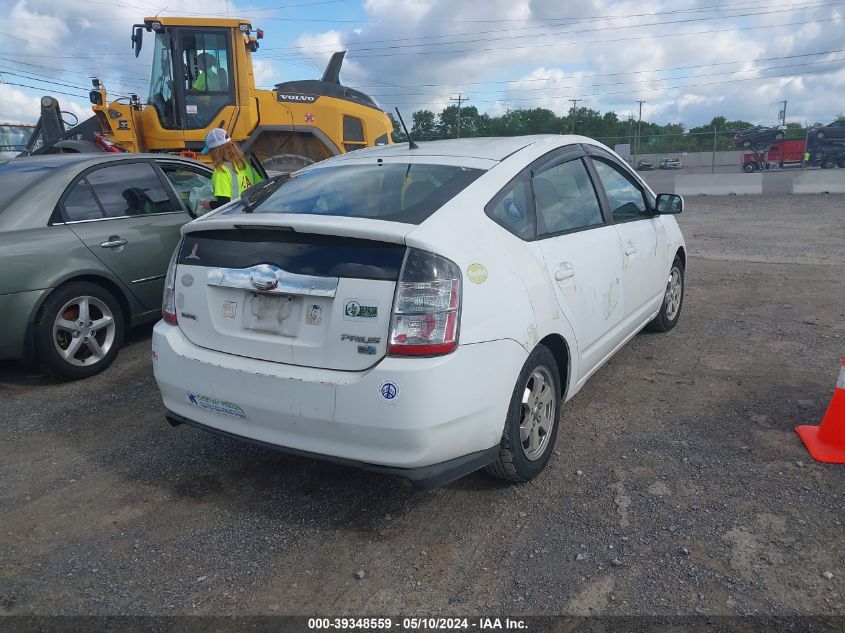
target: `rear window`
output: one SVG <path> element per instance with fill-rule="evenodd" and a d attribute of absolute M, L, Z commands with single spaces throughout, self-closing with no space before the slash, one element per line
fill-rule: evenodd
<path fill-rule="evenodd" d="M 0 163 L 0 181 L 3 185 L 0 189 L 0 212 L 10 202 L 34 183 L 45 177 L 54 167 L 54 165 L 46 165 L 31 162 L 25 159 L 13 159 L 4 163 Z"/>
<path fill-rule="evenodd" d="M 284 184 L 255 209 L 255 213 L 288 213 L 368 218 L 415 224 L 421 223 L 481 175 L 483 170 L 441 165 L 397 163 L 372 164 L 317 168 L 297 174 Z"/>

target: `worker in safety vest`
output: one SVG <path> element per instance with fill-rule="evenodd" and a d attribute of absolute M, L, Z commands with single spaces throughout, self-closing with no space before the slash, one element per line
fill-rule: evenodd
<path fill-rule="evenodd" d="M 214 128 L 206 135 L 206 146 L 201 153 L 210 155 L 213 167 L 211 182 L 215 199 L 202 203 L 205 209 L 214 209 L 232 200 L 238 199 L 243 191 L 264 180 L 249 163 L 223 128 Z"/>
<path fill-rule="evenodd" d="M 226 71 L 219 67 L 217 58 L 211 53 L 204 52 L 197 56 L 198 67 L 201 69 L 192 85 L 193 90 L 202 92 L 215 91 L 224 91 L 228 90 L 228 84 Z"/>

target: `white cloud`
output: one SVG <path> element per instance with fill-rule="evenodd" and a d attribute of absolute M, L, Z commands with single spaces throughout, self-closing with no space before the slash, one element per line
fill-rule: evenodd
<path fill-rule="evenodd" d="M 35 52 L 43 48 L 50 48 L 60 43 L 70 35 L 71 31 L 61 18 L 34 10 L 30 11 L 28 0 L 20 0 L 12 8 L 7 19 L 5 20 L 4 29 L 5 33 L 28 34 L 32 33 L 34 35 L 21 39 L 23 42 L 22 53 Z M 37 30 L 32 28 L 33 24 L 38 24 Z"/>
<path fill-rule="evenodd" d="M 422 108 L 437 110 L 459 91 L 472 96 L 470 104 L 496 115 L 510 108 L 547 107 L 562 115 L 572 106 L 567 98 L 581 98 L 579 105 L 625 114 L 637 111 L 636 99 L 646 99 L 643 114 L 663 122 L 680 121 L 697 126 L 717 115 L 773 124 L 780 100 L 789 99 L 788 118 L 822 120 L 832 118 L 831 103 L 842 103 L 834 97 L 841 66 L 845 68 L 845 53 L 837 53 L 828 64 L 805 64 L 820 61 L 821 57 L 761 60 L 842 48 L 842 9 L 821 5 L 808 9 L 746 4 L 713 12 L 713 0 L 647 0 L 643 2 L 603 0 L 562 3 L 557 0 L 492 0 L 483 4 L 446 0 L 368 0 L 363 4 L 369 20 L 365 26 L 304 36 L 296 44 L 316 66 L 326 54 L 319 43 L 350 49 L 344 80 L 353 87 L 362 87 L 386 108 L 398 103 L 404 111 Z M 545 75 L 554 79 L 546 83 L 533 81 Z M 690 67 L 670 72 L 658 70 Z"/>
<path fill-rule="evenodd" d="M 437 111 L 459 92 L 472 98 L 467 104 L 496 115 L 515 107 L 547 107 L 562 115 L 571 107 L 568 98 L 581 98 L 579 105 L 623 115 L 636 112 L 636 99 L 645 99 L 644 116 L 698 126 L 718 114 L 763 123 L 775 122 L 779 100 L 788 99 L 787 117 L 799 121 L 829 120 L 843 108 L 845 52 L 832 54 L 827 64 L 806 64 L 823 60 L 823 56 L 751 62 L 771 58 L 842 49 L 843 9 L 828 5 L 770 13 L 787 5 L 743 4 L 743 9 L 713 13 L 714 0 L 582 0 L 576 4 L 552 0 L 362 0 L 365 24 L 339 22 L 317 32 L 311 21 L 294 42 L 265 47 L 254 58 L 256 85 L 269 85 L 286 80 L 320 76 L 332 51 L 349 49 L 341 76 L 345 84 L 368 92 L 388 111 L 396 104 L 406 113 L 423 107 Z M 27 98 L 62 91 L 79 96 L 56 96 L 83 106 L 91 74 L 103 78 L 110 94 L 147 94 L 153 41 L 148 32 L 140 60 L 133 57 L 129 44 L 130 26 L 171 3 L 161 0 L 144 10 L 138 2 L 43 0 L 15 0 L 0 4 L 0 19 L 5 19 L 0 66 L 3 81 L 40 86 L 39 90 L 18 89 Z M 163 14 L 226 15 L 226 0 L 183 0 Z M 23 106 L 13 100 L 1 99 L 0 118 L 21 118 Z M 680 22 L 703 17 L 759 12 L 742 18 Z M 540 71 L 555 79 L 542 90 L 528 90 L 542 86 Z M 749 30 L 750 25 L 768 26 L 797 22 L 809 23 Z M 338 8 L 329 4 L 321 9 L 328 20 Z M 702 66 L 671 72 L 656 71 L 681 66 Z M 234 2 L 228 2 L 230 16 L 241 12 Z M 244 0 L 273 6 L 274 0 Z M 757 76 L 769 78 L 752 81 L 733 81 Z M 710 31 L 699 35 L 674 36 L 695 31 Z M 723 0 L 724 4 L 736 6 L 736 0 Z"/>
<path fill-rule="evenodd" d="M 62 108 L 87 118 L 91 115 L 90 105 L 86 105 L 91 76 L 96 76 L 104 81 L 110 98 L 135 92 L 145 99 L 148 93 L 153 41 L 150 33 L 145 33 L 144 48 L 139 59 L 135 58 L 130 45 L 131 27 L 149 15 L 158 13 L 165 3 L 159 0 L 147 7 L 137 2 L 124 3 L 105 0 L 87 0 L 83 3 L 64 0 L 13 0 L 14 4 L 0 2 L 0 20 L 3 24 L 3 35 L 0 39 L 0 74 L 4 83 L 35 87 L 9 86 L 28 99 L 0 99 L 0 119 L 36 120 L 39 114 L 38 96 L 50 94 L 58 98 Z M 176 5 L 169 3 L 171 9 L 162 11 L 163 15 L 204 13 L 210 15 L 226 15 L 226 0 L 182 0 Z M 238 9 L 229 1 L 229 8 L 233 15 Z"/>
<path fill-rule="evenodd" d="M 7 122 L 36 123 L 40 113 L 40 97 L 29 95 L 14 87 L 6 84 L 0 84 L 0 121 Z M 91 116 L 91 107 L 82 102 L 63 98 L 60 102 L 61 109 L 73 115 L 65 117 L 66 123 L 73 125 L 76 120 L 81 121 Z"/>
<path fill-rule="evenodd" d="M 267 60 L 253 58 L 253 67 L 255 86 L 272 86 L 283 81 L 280 73 L 272 62 Z"/>

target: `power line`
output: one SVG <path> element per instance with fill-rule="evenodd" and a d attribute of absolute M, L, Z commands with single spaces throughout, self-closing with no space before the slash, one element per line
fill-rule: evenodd
<path fill-rule="evenodd" d="M 653 92 L 659 90 L 664 90 L 683 89 L 693 87 L 697 87 L 730 83 L 737 83 L 751 81 L 758 81 L 783 77 L 794 77 L 795 73 L 787 73 L 785 74 L 769 75 L 761 77 L 757 77 L 711 82 L 698 83 L 669 86 L 652 89 L 642 89 L 641 92 Z M 516 99 L 475 100 L 480 103 L 514 103 L 524 101 L 535 101 L 548 97 L 527 97 Z M 599 92 L 582 95 L 583 96 L 594 96 L 605 97 L 610 95 L 623 94 L 629 95 L 631 90 L 623 90 L 621 91 Z M 827 73 L 845 68 L 845 65 L 840 65 L 836 67 L 805 71 L 804 75 L 808 74 Z M 439 103 L 432 101 L 423 103 L 413 102 L 406 102 L 406 105 L 433 105 Z M 562 100 L 565 96 L 554 97 Z"/>
<path fill-rule="evenodd" d="M 513 88 L 508 90 L 509 93 L 518 92 L 535 92 L 565 89 L 578 90 L 584 88 L 621 85 L 671 81 L 682 79 L 694 79 L 757 72 L 761 73 L 772 70 L 780 70 L 788 68 L 798 68 L 841 61 L 845 61 L 844 58 L 807 61 L 796 64 L 790 64 L 742 70 L 735 70 L 679 77 L 653 78 L 637 80 L 620 80 L 609 82 L 591 84 L 561 85 L 527 88 Z M 428 92 L 375 93 L 370 91 L 369 96 L 376 97 L 406 96 L 415 95 L 428 95 Z M 544 94 L 542 99 L 550 94 Z M 492 92 L 492 90 L 486 91 L 479 92 Z"/>
<path fill-rule="evenodd" d="M 728 16 L 714 16 L 694 18 L 672 22 L 662 22 L 650 24 L 621 25 L 588 30 L 593 31 L 613 30 L 656 25 L 671 24 L 680 22 L 727 19 L 735 17 L 743 17 L 820 8 L 842 4 L 841 2 L 813 2 L 806 5 L 785 4 L 777 5 L 768 5 L 767 10 L 776 7 L 789 7 L 775 11 L 756 11 L 751 13 Z M 545 29 L 569 25 L 557 25 L 542 24 L 538 25 L 489 30 L 452 33 L 402 38 L 392 38 L 380 40 L 369 40 L 349 43 L 353 45 L 414 41 L 437 38 L 456 37 L 471 35 L 482 35 L 492 33 Z M 537 34 L 492 38 L 486 38 L 482 40 L 456 40 L 452 42 L 428 43 L 413 45 L 416 46 L 439 45 L 508 39 L 518 39 L 523 37 L 556 36 L 574 32 L 579 33 L 586 31 L 561 31 L 541 35 Z M 649 13 L 633 14 L 625 16 L 605 16 L 600 18 L 596 17 L 580 20 L 586 22 L 601 20 L 653 16 L 677 13 L 674 11 Z M 313 45 L 308 47 L 289 47 L 284 50 L 295 51 L 303 50 L 313 52 L 317 49 Z M 318 47 L 324 50 L 332 48 L 332 43 Z M 269 47 L 262 50 L 283 50 L 276 47 Z M 744 9 L 727 9 L 729 10 L 743 10 Z"/>
<path fill-rule="evenodd" d="M 485 19 L 460 19 L 452 18 L 440 20 L 426 19 L 418 21 L 417 25 L 442 23 L 453 24 L 472 23 L 491 24 L 534 21 L 540 19 L 548 22 L 571 21 L 593 21 L 609 19 L 619 19 L 635 17 L 687 13 L 698 13 L 712 11 L 720 11 L 741 10 L 749 6 L 760 6 L 756 0 L 746 0 L 732 5 L 711 5 L 703 7 L 679 9 L 641 14 L 576 16 L 551 18 L 507 18 Z M 266 17 L 262 18 L 277 21 L 337 23 L 347 23 L 354 24 L 367 23 L 367 19 L 308 18 L 307 18 Z M 408 20 L 380 20 L 381 23 L 397 23 L 407 24 Z M 824 5 L 826 3 L 820 2 L 818 4 Z M 797 9 L 804 8 L 798 5 Z M 243 12 L 249 13 L 250 9 Z M 785 6 L 783 5 L 770 5 L 774 6 Z"/>
<path fill-rule="evenodd" d="M 789 8 L 750 12 L 721 16 L 710 16 L 687 18 L 676 20 L 654 22 L 650 23 L 632 24 L 550 32 L 545 34 L 519 35 L 513 35 L 475 39 L 465 39 L 442 42 L 432 42 L 416 44 L 398 44 L 390 46 L 370 47 L 354 47 L 363 44 L 390 42 L 398 42 L 424 38 L 408 38 L 366 41 L 351 43 L 348 51 L 355 52 L 378 50 L 387 50 L 417 47 L 447 46 L 457 44 L 469 44 L 473 43 L 522 39 L 529 37 L 558 37 L 562 35 L 580 34 L 649 27 L 654 26 L 663 26 L 697 22 L 769 15 L 779 13 L 787 13 L 806 8 L 824 8 L 844 4 L 841 0 L 835 2 L 807 7 L 800 7 L 796 9 L 794 5 L 785 5 Z M 289 47 L 284 50 L 295 51 L 321 52 L 313 46 L 306 47 Z M 465 35 L 483 34 L 495 31 L 432 36 L 427 37 L 451 37 Z M 539 26 L 535 27 L 520 27 L 524 29 L 550 28 Z M 640 17 L 646 15 L 650 16 L 656 14 L 636 14 Z M 278 50 L 277 48 L 269 47 L 264 50 Z M 329 44 L 321 48 L 334 46 Z"/>
<path fill-rule="evenodd" d="M 29 85 L 18 83 L 12 82 L 8 82 L 2 81 L 4 82 L 0 82 L 0 85 L 6 85 L 15 86 L 34 89 L 39 90 L 37 87 Z M 80 98 L 80 94 L 75 94 L 59 91 L 51 91 L 57 94 L 61 94 L 67 96 L 71 96 L 76 98 Z"/>
<path fill-rule="evenodd" d="M 391 56 L 424 55 L 466 53 L 470 52 L 475 53 L 505 50 L 540 48 L 547 48 L 557 46 L 580 46 L 591 44 L 639 40 L 660 38 L 679 37 L 738 31 L 761 30 L 833 21 L 840 18 L 832 17 L 786 23 L 740 27 L 727 27 L 716 29 L 675 33 L 655 34 L 607 39 L 548 43 L 501 47 L 492 47 L 438 51 L 412 51 L 391 53 Z M 355 49 L 349 48 L 348 53 L 373 52 L 371 54 L 352 56 L 363 58 L 367 57 L 384 56 L 383 52 L 379 53 L 384 48 L 375 48 Z"/>
<path fill-rule="evenodd" d="M 610 73 L 588 73 L 581 77 L 610 77 L 635 74 L 671 72 L 676 71 L 745 63 L 752 63 L 790 59 L 845 52 L 845 49 L 834 49 L 826 51 L 773 57 L 702 64 L 655 69 L 638 70 Z M 545 77 L 543 78 L 524 78 L 470 82 L 460 82 L 465 85 L 506 84 L 520 82 L 554 81 L 559 78 Z M 441 87 L 449 84 L 431 83 L 429 84 L 397 84 L 396 87 L 406 88 L 425 87 Z M 360 88 L 368 88 L 374 86 L 364 84 L 356 86 Z M 382 88 L 385 84 L 378 84 Z"/>

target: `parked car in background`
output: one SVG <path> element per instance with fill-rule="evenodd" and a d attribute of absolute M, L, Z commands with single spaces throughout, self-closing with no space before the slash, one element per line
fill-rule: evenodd
<path fill-rule="evenodd" d="M 624 160 L 604 146 L 584 137 L 550 135 L 435 141 L 410 150 L 405 143 L 356 151 L 307 167 L 287 179 L 271 180 L 239 201 L 187 225 L 167 272 L 162 319 L 154 328 L 152 354 L 154 372 L 171 425 L 188 424 L 293 452 L 408 478 L 421 487 L 434 487 L 483 467 L 496 477 L 519 482 L 535 478 L 547 463 L 559 430 L 560 405 L 578 392 L 592 374 L 645 326 L 667 332 L 679 321 L 687 252 L 674 216 L 684 208 L 681 196 L 654 193 Z"/>
<path fill-rule="evenodd" d="M 0 123 L 0 159 L 12 158 L 24 151 L 29 140 L 35 128 L 34 124 L 18 123 L 5 123 Z"/>
<path fill-rule="evenodd" d="M 646 160 L 638 160 L 636 168 L 639 171 L 645 171 L 653 169 L 653 164 Z"/>
<path fill-rule="evenodd" d="M 775 127 L 770 127 L 756 126 L 743 131 L 737 132 L 734 137 L 734 143 L 736 147 L 742 147 L 746 148 L 753 147 L 761 147 L 784 138 L 785 128 L 781 126 Z"/>
<path fill-rule="evenodd" d="M 813 128 L 810 131 L 810 135 L 818 141 L 837 140 L 845 140 L 845 120 L 836 120 L 824 126 Z"/>
<path fill-rule="evenodd" d="M 682 169 L 682 164 L 680 160 L 673 158 L 661 158 L 658 165 L 659 169 Z"/>
<path fill-rule="evenodd" d="M 128 328 L 158 317 L 167 263 L 179 239 L 181 226 L 202 212 L 201 201 L 212 198 L 209 168 L 195 161 L 164 155 L 102 153 L 53 155 L 12 159 L 0 162 L 0 180 L 5 184 L 0 192 L 0 309 L 4 326 L 0 332 L 0 359 L 33 359 L 49 372 L 68 378 L 84 378 L 105 369 L 114 360 Z"/>

